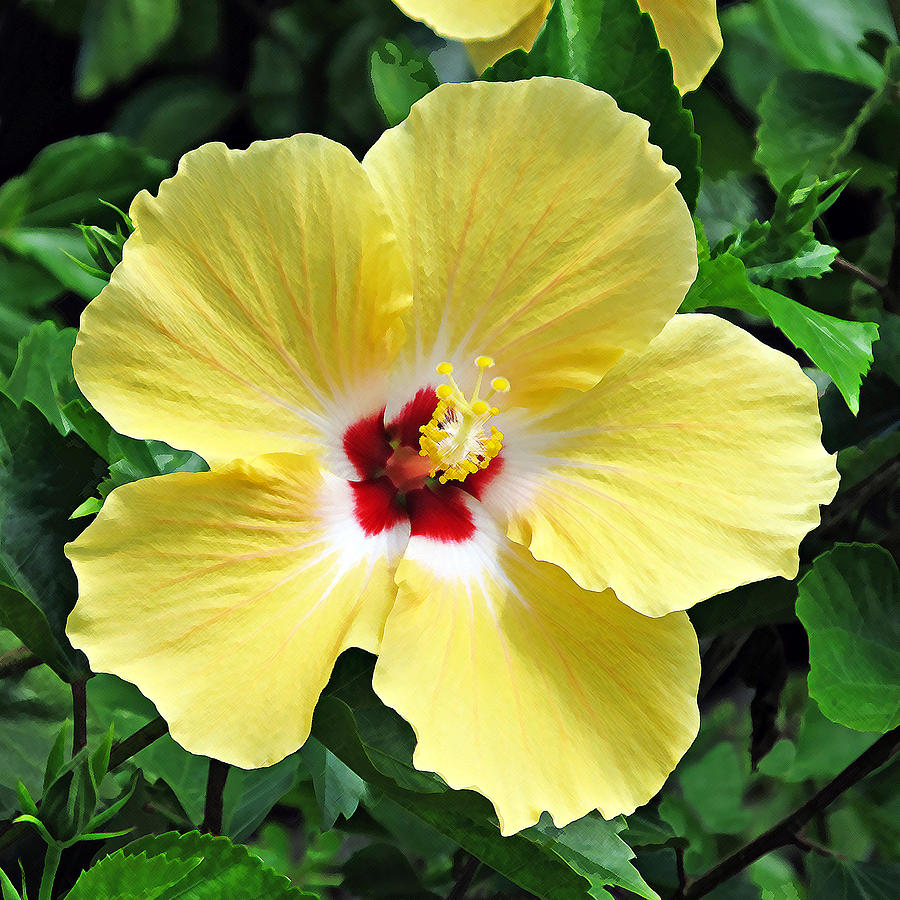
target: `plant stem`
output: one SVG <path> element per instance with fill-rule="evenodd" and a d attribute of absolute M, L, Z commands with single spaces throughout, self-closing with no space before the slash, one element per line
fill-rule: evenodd
<path fill-rule="evenodd" d="M 793 813 L 698 878 L 676 894 L 676 900 L 694 900 L 705 895 L 764 855 L 779 847 L 797 843 L 797 833 L 803 826 L 847 790 L 890 759 L 900 746 L 900 726 L 881 737 L 830 782 Z"/>
<path fill-rule="evenodd" d="M 823 514 L 819 527 L 814 532 L 819 539 L 852 515 L 856 514 L 863 506 L 893 483 L 900 471 L 900 461 L 889 460 L 865 478 L 846 491 L 840 494 Z"/>
<path fill-rule="evenodd" d="M 41 660 L 33 654 L 24 645 L 22 647 L 0 654 L 0 678 L 16 676 L 21 674 L 31 668 L 41 664 Z"/>
<path fill-rule="evenodd" d="M 73 741 L 72 756 L 76 754 L 87 745 L 87 716 L 86 683 L 85 678 L 71 682 L 71 688 L 73 703 Z"/>
<path fill-rule="evenodd" d="M 687 885 L 687 877 L 684 863 L 685 849 L 684 845 L 679 845 L 674 848 L 676 859 L 676 868 L 678 880 L 678 889 L 679 895 L 683 894 Z"/>
<path fill-rule="evenodd" d="M 39 891 L 38 900 L 52 900 L 53 887 L 62 852 L 59 846 L 54 844 L 47 847 Z"/>
<path fill-rule="evenodd" d="M 210 758 L 207 783 L 204 819 L 200 830 L 215 835 L 222 834 L 223 806 L 223 794 L 230 766 L 226 763 Z"/>
<path fill-rule="evenodd" d="M 447 900 L 463 900 L 467 890 L 471 883 L 481 863 L 477 857 L 470 856 L 453 887 L 447 896 Z"/>
<path fill-rule="evenodd" d="M 900 167 L 898 167 L 894 196 L 891 203 L 894 225 L 894 236 L 887 283 L 887 290 L 884 296 L 885 306 L 892 312 L 900 314 Z M 891 7 L 896 23 L 900 14 L 900 0 L 892 0 Z M 898 34 L 900 34 L 900 24 L 898 24 Z"/>
<path fill-rule="evenodd" d="M 109 769 L 115 769 L 122 764 L 161 737 L 167 732 L 167 725 L 161 715 L 152 720 L 132 735 L 113 746 L 111 751 Z"/>
<path fill-rule="evenodd" d="M 851 275 L 858 280 L 868 285 L 877 291 L 881 296 L 885 304 L 890 307 L 894 299 L 887 282 L 840 256 L 837 256 L 834 261 L 835 267 L 840 269 Z"/>

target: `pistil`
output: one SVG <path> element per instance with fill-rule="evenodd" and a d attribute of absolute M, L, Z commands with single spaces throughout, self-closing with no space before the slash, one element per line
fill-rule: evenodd
<path fill-rule="evenodd" d="M 489 356 L 478 356 L 474 362 L 479 371 L 472 397 L 468 399 L 452 377 L 453 365 L 447 361 L 437 366 L 437 372 L 447 378 L 447 383 L 436 387 L 438 402 L 430 422 L 421 428 L 420 455 L 428 460 L 430 465 L 429 475 L 444 483 L 451 480 L 464 481 L 467 476 L 487 467 L 502 449 L 503 435 L 495 426 L 489 424 L 491 418 L 499 413 L 499 409 L 479 397 L 486 369 L 493 367 L 495 361 Z M 510 385 L 506 378 L 493 378 L 487 400 L 491 400 L 496 393 L 509 391 Z"/>

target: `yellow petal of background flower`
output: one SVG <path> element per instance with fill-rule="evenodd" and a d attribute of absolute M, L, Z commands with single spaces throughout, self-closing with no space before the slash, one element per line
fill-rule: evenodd
<path fill-rule="evenodd" d="M 534 824 L 546 809 L 560 827 L 598 807 L 605 817 L 631 812 L 657 792 L 697 733 L 698 721 L 696 698 L 700 667 L 696 637 L 686 615 L 679 612 L 658 620 L 642 616 L 618 601 L 612 591 L 594 594 L 579 588 L 559 567 L 535 561 L 526 550 L 484 530 L 473 545 L 448 545 L 413 537 L 397 572 L 398 599 L 388 618 L 374 677 L 375 691 L 414 727 L 418 741 L 413 761 L 419 769 L 437 771 L 453 788 L 473 788 L 492 800 L 504 835 Z"/>
<path fill-rule="evenodd" d="M 675 83 L 683 93 L 692 90 L 698 86 L 722 50 L 723 43 L 717 16 L 715 0 L 637 0 L 644 11 L 648 12 L 653 20 L 661 46 L 668 50 L 672 58 Z"/>
<path fill-rule="evenodd" d="M 544 0 L 536 7 L 510 31 L 496 38 L 483 40 L 466 40 L 466 48 L 476 70 L 480 73 L 509 52 L 520 48 L 530 51 L 552 5 L 552 0 Z"/>
<path fill-rule="evenodd" d="M 482 72 L 507 53 L 520 47 L 530 49 L 552 5 L 552 0 L 542 0 L 536 6 L 533 0 L 462 0 L 453 4 L 437 0 L 393 0 L 410 17 L 424 22 L 441 36 L 465 41 L 476 70 Z M 638 0 L 639 5 L 653 20 L 661 46 L 669 51 L 672 58 L 675 83 L 683 93 L 696 89 L 722 50 L 722 38 L 717 16 L 715 0 Z"/>
<path fill-rule="evenodd" d="M 315 704 L 340 651 L 352 645 L 375 651 L 395 592 L 385 554 L 392 539 L 404 541 L 407 534 L 386 532 L 378 539 L 366 538 L 349 517 L 352 507 L 347 483 L 321 473 L 301 456 L 276 454 L 201 474 L 179 474 L 137 481 L 114 490 L 94 522 L 66 549 L 78 576 L 80 597 L 68 621 L 67 632 L 73 644 L 86 652 L 94 671 L 110 672 L 136 684 L 167 719 L 173 737 L 188 750 L 248 768 L 271 765 L 304 744 Z"/>
<path fill-rule="evenodd" d="M 410 18 L 423 22 L 440 35 L 457 40 L 496 38 L 510 31 L 538 5 L 543 4 L 543 0 L 451 0 L 394 0 L 395 4 Z"/>
<path fill-rule="evenodd" d="M 495 492 L 487 491 L 483 501 L 509 520 L 509 536 L 530 547 L 535 556 L 561 565 L 581 585 L 598 591 L 610 585 L 623 602 L 648 615 L 662 615 L 742 584 L 777 575 L 793 578 L 798 571 L 798 542 L 819 522 L 819 505 L 830 502 L 839 484 L 834 460 L 822 447 L 815 386 L 794 361 L 715 315 L 684 315 L 675 317 L 643 353 L 625 357 L 593 391 L 576 396 L 569 405 L 517 423 L 505 420 L 504 477 Z"/>
<path fill-rule="evenodd" d="M 158 199 L 142 192 L 130 211 L 137 227 L 107 288 L 85 310 L 74 355 L 76 378 L 87 397 L 117 430 L 136 437 L 162 439 L 178 447 L 196 450 L 211 463 L 278 450 L 311 450 L 322 445 L 323 417 L 351 419 L 384 401 L 371 398 L 402 334 L 397 316 L 410 302 L 408 277 L 387 219 L 363 171 L 347 149 L 318 136 L 300 135 L 285 140 L 258 142 L 246 151 L 232 151 L 219 144 L 208 144 L 182 158 L 177 176 L 161 184 Z M 347 409 L 346 394 L 352 394 L 357 408 Z"/>
<path fill-rule="evenodd" d="M 516 403 L 529 391 L 568 386 L 588 389 L 619 357 L 623 349 L 641 349 L 676 310 L 696 273 L 696 247 L 691 217 L 675 185 L 677 171 L 663 163 L 659 149 L 647 143 L 647 123 L 620 111 L 609 96 L 564 79 L 540 78 L 520 82 L 455 84 L 439 87 L 414 106 L 407 120 L 381 137 L 363 163 L 388 207 L 412 273 L 415 302 L 407 345 L 426 371 L 443 356 L 461 364 L 484 352 L 496 358 L 497 373 L 510 378 Z"/>

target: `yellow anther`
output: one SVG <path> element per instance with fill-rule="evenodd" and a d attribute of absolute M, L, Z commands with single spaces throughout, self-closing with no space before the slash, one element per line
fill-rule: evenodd
<path fill-rule="evenodd" d="M 493 393 L 510 391 L 509 380 L 496 377 L 491 383 L 493 390 L 484 400 L 479 397 L 485 371 L 494 366 L 494 358 L 480 355 L 474 362 L 479 371 L 472 392 L 467 396 L 453 378 L 453 365 L 449 362 L 442 362 L 435 368 L 448 382 L 436 387 L 437 404 L 430 421 L 420 428 L 419 454 L 428 457 L 434 465 L 429 474 L 443 483 L 450 481 L 463 481 L 469 475 L 487 467 L 503 448 L 503 435 L 497 428 L 487 424 L 490 418 L 499 414 L 500 409 L 489 402 Z"/>

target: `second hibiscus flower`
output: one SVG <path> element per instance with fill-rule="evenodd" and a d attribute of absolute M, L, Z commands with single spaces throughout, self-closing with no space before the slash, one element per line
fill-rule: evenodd
<path fill-rule="evenodd" d="M 685 607 L 737 584 L 797 570 L 797 546 L 837 487 L 834 463 L 820 445 L 815 388 L 794 363 L 720 318 L 674 315 L 696 272 L 694 231 L 671 169 L 647 140 L 647 123 L 619 111 L 611 98 L 571 81 L 538 79 L 514 84 L 446 85 L 428 96 L 359 163 L 341 146 L 310 134 L 255 144 L 245 152 L 210 144 L 188 155 L 156 198 L 142 193 L 130 209 L 137 228 L 109 285 L 85 312 L 73 362 L 81 389 L 119 431 L 199 451 L 212 471 L 143 480 L 114 491 L 96 520 L 69 549 L 81 592 L 67 631 L 95 668 L 128 678 L 156 703 L 176 739 L 190 750 L 246 767 L 271 765 L 305 742 L 315 704 L 339 653 L 353 645 L 377 654 L 374 689 L 416 729 L 416 766 L 438 772 L 452 787 L 477 789 L 494 803 L 504 834 L 529 826 L 547 809 L 560 826 L 598 807 L 606 817 L 632 810 L 655 794 L 696 734 L 699 655 Z"/>
<path fill-rule="evenodd" d="M 440 35 L 464 42 L 476 69 L 481 72 L 508 53 L 519 48 L 530 50 L 547 17 L 552 5 L 551 0 L 456 0 L 452 4 L 442 0 L 393 0 L 411 18 L 423 21 Z M 722 38 L 717 17 L 716 0 L 638 0 L 638 6 L 652 18 L 660 45 L 671 55 L 675 83 L 683 93 L 697 88 L 722 50 Z M 596 25 L 586 22 L 582 27 L 596 29 Z M 573 3 L 573 18 L 579 6 Z"/>

